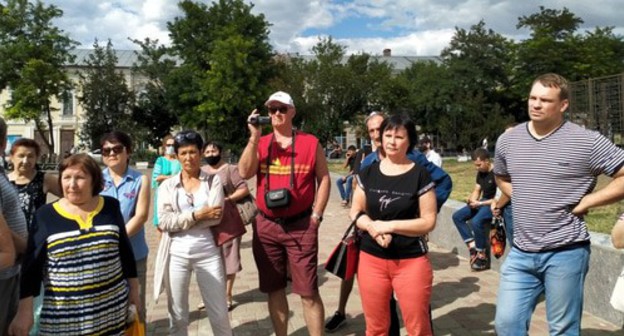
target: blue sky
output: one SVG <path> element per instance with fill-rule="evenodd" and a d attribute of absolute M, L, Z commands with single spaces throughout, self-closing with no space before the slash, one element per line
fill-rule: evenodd
<path fill-rule="evenodd" d="M 270 37 L 271 43 L 277 52 L 296 52 L 309 55 L 311 49 L 318 41 L 319 36 L 332 36 L 336 42 L 343 44 L 349 53 L 367 52 L 373 54 L 381 54 L 383 49 L 391 48 L 393 55 L 410 55 L 429 56 L 438 55 L 443 48 L 447 46 L 455 31 L 455 27 L 467 28 L 483 19 L 488 27 L 510 38 L 521 39 L 526 36 L 526 31 L 518 31 L 515 27 L 518 17 L 538 12 L 540 4 L 548 8 L 561 9 L 565 6 L 586 21 L 582 28 L 591 29 L 596 26 L 616 26 L 615 32 L 624 36 L 624 22 L 621 18 L 622 0 L 432 0 L 255 0 L 253 13 L 263 13 L 272 25 Z M 146 36 L 169 44 L 166 23 L 179 14 L 175 0 L 42 0 L 46 3 L 59 6 L 66 14 L 56 23 L 81 44 L 83 48 L 90 48 L 96 38 L 100 41 L 111 40 L 116 49 L 136 49 L 128 38 L 143 40 Z"/>

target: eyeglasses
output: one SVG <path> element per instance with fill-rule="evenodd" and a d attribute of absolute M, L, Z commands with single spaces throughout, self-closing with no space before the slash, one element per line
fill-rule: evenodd
<path fill-rule="evenodd" d="M 190 140 L 190 141 L 194 140 L 199 137 L 199 134 L 195 132 L 189 132 L 185 133 L 178 133 L 174 138 L 174 140 L 178 143 L 182 143 Z"/>
<path fill-rule="evenodd" d="M 112 154 L 116 154 L 114 155 L 120 154 L 123 152 L 125 147 L 122 145 L 114 145 L 116 146 L 108 147 L 103 147 L 102 150 L 102 155 L 106 156 L 110 156 Z"/>
<path fill-rule="evenodd" d="M 173 143 L 169 144 L 170 143 L 166 144 L 166 147 L 174 147 L 174 144 Z"/>
<path fill-rule="evenodd" d="M 287 113 L 289 109 L 288 106 L 282 106 L 278 107 L 268 107 L 268 110 L 270 114 L 275 114 L 273 113 L 280 112 L 281 114 L 285 114 Z"/>
<path fill-rule="evenodd" d="M 186 193 L 187 201 L 190 206 L 194 208 L 194 195 L 191 193 Z"/>

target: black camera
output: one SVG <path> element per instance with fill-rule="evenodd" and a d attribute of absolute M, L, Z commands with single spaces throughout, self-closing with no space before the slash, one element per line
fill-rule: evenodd
<path fill-rule="evenodd" d="M 272 190 L 265 192 L 265 203 L 267 208 L 271 209 L 287 207 L 290 204 L 291 196 L 289 191 L 286 187 L 281 189 Z"/>
<path fill-rule="evenodd" d="M 266 125 L 271 124 L 271 118 L 268 116 L 262 116 L 256 115 L 251 117 L 250 116 L 248 123 L 254 125 Z"/>

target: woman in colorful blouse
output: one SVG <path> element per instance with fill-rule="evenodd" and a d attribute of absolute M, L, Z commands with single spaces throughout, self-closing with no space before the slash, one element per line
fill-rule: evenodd
<path fill-rule="evenodd" d="M 20 285 L 20 300 L 18 312 L 9 329 L 9 335 L 26 336 L 33 322 L 32 301 L 34 296 L 44 295 L 40 324 L 40 335 L 124 335 L 129 304 L 134 304 L 140 312 L 139 286 L 133 254 L 121 214 L 118 201 L 109 197 L 99 195 L 103 185 L 102 173 L 97 163 L 86 154 L 77 154 L 64 159 L 59 168 L 59 182 L 64 196 L 56 202 L 44 205 L 36 213 L 32 224 L 33 230 L 29 238 Z M 43 293 L 39 292 L 42 281 L 45 289 Z"/>
<path fill-rule="evenodd" d="M 148 177 L 140 172 L 129 167 L 129 160 L 133 147 L 131 137 L 124 132 L 114 131 L 104 135 L 100 142 L 103 161 L 106 167 L 103 171 L 104 186 L 101 195 L 109 196 L 118 199 L 125 224 L 126 231 L 131 243 L 135 259 L 140 288 L 141 305 L 145 307 L 145 296 L 147 267 L 148 247 L 146 242 L 144 225 L 148 218 L 150 201 L 150 189 Z M 144 308 L 140 317 L 142 322 L 146 321 Z"/>
<path fill-rule="evenodd" d="M 152 174 L 152 188 L 156 190 L 161 183 L 172 176 L 178 174 L 181 170 L 181 166 L 177 158 L 174 148 L 174 139 L 172 135 L 168 134 L 163 139 L 164 155 L 157 158 L 156 162 L 155 162 Z M 154 191 L 154 207 L 153 222 L 154 226 L 158 227 L 157 198 L 157 193 Z"/>

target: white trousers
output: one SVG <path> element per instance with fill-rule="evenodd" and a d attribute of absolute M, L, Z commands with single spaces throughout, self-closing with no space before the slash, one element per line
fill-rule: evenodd
<path fill-rule="evenodd" d="M 212 256 L 199 258 L 187 258 L 170 255 L 169 268 L 169 283 L 167 289 L 170 324 L 169 334 L 177 336 L 187 336 L 189 320 L 189 289 L 192 272 L 195 272 L 199 288 L 214 335 L 222 335 L 227 336 L 232 335 L 226 300 L 226 284 L 222 259 L 219 252 Z"/>

